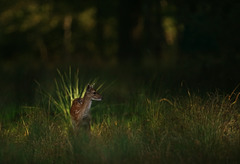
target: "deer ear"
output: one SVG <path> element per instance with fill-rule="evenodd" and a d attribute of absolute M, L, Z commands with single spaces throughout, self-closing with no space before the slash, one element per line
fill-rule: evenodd
<path fill-rule="evenodd" d="M 87 86 L 87 89 L 85 90 L 90 91 L 92 87 L 89 83 Z"/>

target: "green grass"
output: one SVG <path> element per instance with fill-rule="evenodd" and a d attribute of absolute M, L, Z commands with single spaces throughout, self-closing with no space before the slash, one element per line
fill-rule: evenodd
<path fill-rule="evenodd" d="M 59 77 L 55 82 L 56 89 L 51 94 L 48 92 L 43 92 L 42 99 L 39 99 L 34 107 L 25 107 L 25 109 L 17 120 L 8 122 L 0 121 L 0 163 L 158 163 L 239 163 L 240 159 L 239 155 L 240 151 L 240 107 L 238 102 L 232 103 L 236 100 L 233 93 L 230 98 L 227 94 L 213 93 L 200 96 L 194 94 L 190 94 L 172 97 L 167 99 L 157 94 L 149 95 L 146 87 L 138 88 L 141 92 L 137 94 L 132 94 L 126 98 L 125 103 L 113 103 L 107 100 L 109 98 L 104 96 L 104 101 L 100 102 L 93 102 L 92 117 L 91 134 L 82 133 L 78 135 L 74 135 L 71 130 L 69 119 L 69 109 L 73 98 L 80 96 L 86 84 L 80 83 L 79 76 L 77 72 L 72 79 L 72 70 L 67 74 L 59 72 Z M 107 84 L 101 86 L 103 91 Z M 106 91 L 102 93 L 107 95 Z"/>

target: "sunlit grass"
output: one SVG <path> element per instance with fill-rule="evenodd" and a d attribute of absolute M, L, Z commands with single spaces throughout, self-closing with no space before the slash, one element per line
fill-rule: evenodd
<path fill-rule="evenodd" d="M 52 93 L 46 91 L 42 89 L 40 89 L 40 94 L 44 97 L 44 101 L 48 101 L 48 104 L 44 105 L 44 108 L 51 108 L 55 110 L 56 110 L 55 114 L 57 113 L 67 124 L 71 124 L 70 115 L 70 110 L 72 101 L 76 98 L 83 97 L 86 91 L 87 84 L 95 84 L 97 83 L 97 79 L 89 80 L 88 83 L 84 83 L 83 80 L 79 79 L 79 70 L 74 71 L 73 73 L 71 68 L 70 66 L 68 72 L 62 72 L 59 70 L 57 70 L 58 76 L 54 81 L 55 85 L 54 92 Z M 103 83 L 102 83 L 97 86 L 95 86 L 97 90 L 101 89 L 103 85 Z"/>
<path fill-rule="evenodd" d="M 74 98 L 79 97 L 84 94 L 85 83 L 80 83 L 79 72 L 72 73 L 70 68 L 67 73 L 62 73 L 58 71 L 59 78 L 56 79 L 55 84 L 56 89 L 54 93 L 42 94 L 44 103 L 38 103 L 38 106 L 29 108 L 21 115 L 19 120 L 13 121 L 6 124 L 0 123 L 0 163 L 7 163 L 25 163 L 140 163 L 152 163 L 156 162 L 167 163 L 192 163 L 231 162 L 236 163 L 240 161 L 239 155 L 240 149 L 240 112 L 239 103 L 236 98 L 231 99 L 228 97 L 235 94 L 233 93 L 228 95 L 217 93 L 206 94 L 205 96 L 200 96 L 188 91 L 188 95 L 183 95 L 167 99 L 160 96 L 162 95 L 147 97 L 144 90 L 144 85 L 141 89 L 142 93 L 130 97 L 126 103 L 120 104 L 114 104 L 101 102 L 96 105 L 97 110 L 92 113 L 92 117 L 91 134 L 80 133 L 79 135 L 75 135 L 68 130 L 66 124 L 70 118 L 69 113 L 71 102 Z M 89 83 L 97 82 L 93 80 Z M 97 88 L 102 87 L 102 83 Z"/>

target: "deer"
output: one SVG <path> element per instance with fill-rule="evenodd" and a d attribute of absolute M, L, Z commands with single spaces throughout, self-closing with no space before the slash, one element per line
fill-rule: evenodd
<path fill-rule="evenodd" d="M 71 119 L 74 130 L 77 131 L 80 129 L 84 129 L 88 131 L 92 130 L 91 129 L 91 119 L 90 110 L 92 103 L 92 101 L 100 101 L 102 100 L 102 96 L 93 88 L 93 85 L 89 85 L 88 83 L 86 90 L 85 94 L 84 94 L 83 98 L 80 98 L 80 97 L 73 100 L 72 105 L 70 111 Z"/>

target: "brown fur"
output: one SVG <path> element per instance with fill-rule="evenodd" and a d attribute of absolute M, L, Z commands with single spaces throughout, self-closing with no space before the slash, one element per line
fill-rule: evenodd
<path fill-rule="evenodd" d="M 83 128 L 89 130 L 90 130 L 90 126 L 91 118 L 90 111 L 92 100 L 100 101 L 102 100 L 102 96 L 96 92 L 96 91 L 92 86 L 88 85 L 87 88 L 86 92 L 83 98 L 77 98 L 73 100 L 72 105 L 70 111 L 72 122 L 74 129 L 76 130 L 82 127 Z"/>

